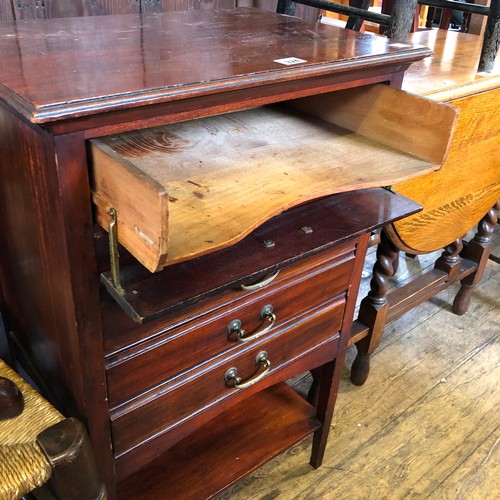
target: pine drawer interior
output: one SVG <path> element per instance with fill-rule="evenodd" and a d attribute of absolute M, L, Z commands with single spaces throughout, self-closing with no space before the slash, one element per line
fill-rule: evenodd
<path fill-rule="evenodd" d="M 91 140 L 92 192 L 98 222 L 105 229 L 109 227 L 111 207 L 117 212 L 118 241 L 149 271 L 156 272 L 166 265 L 185 261 L 231 245 L 274 216 L 289 208 L 326 195 L 363 188 L 385 186 L 437 169 L 444 162 L 456 118 L 456 108 L 381 85 L 373 85 L 299 99 L 278 104 L 188 121 Z"/>

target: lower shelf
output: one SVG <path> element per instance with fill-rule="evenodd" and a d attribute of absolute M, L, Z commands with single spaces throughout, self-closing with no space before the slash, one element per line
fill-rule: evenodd
<path fill-rule="evenodd" d="M 143 499 L 164 498 L 167 491 L 169 499 L 184 498 L 208 498 L 218 493 L 316 430 L 321 426 L 315 417 L 315 409 L 284 383 L 280 383 L 256 394 L 229 409 L 182 441 L 147 467 L 119 483 L 117 496 L 121 499 Z"/>

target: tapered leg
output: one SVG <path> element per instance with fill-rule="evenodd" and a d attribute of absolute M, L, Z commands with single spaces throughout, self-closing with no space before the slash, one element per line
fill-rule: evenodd
<path fill-rule="evenodd" d="M 464 252 L 464 257 L 477 263 L 477 268 L 475 272 L 462 280 L 460 289 L 454 300 L 453 307 L 453 312 L 458 315 L 462 315 L 467 311 L 470 304 L 473 289 L 483 276 L 484 271 L 491 249 L 492 234 L 498 221 L 498 212 L 500 209 L 500 199 L 492 209 L 488 211 L 478 225 L 478 230 L 474 238 L 468 244 Z"/>
<path fill-rule="evenodd" d="M 368 377 L 370 366 L 370 356 L 380 343 L 388 310 L 387 294 L 389 286 L 389 280 L 394 274 L 397 267 L 399 252 L 384 231 L 381 232 L 381 240 L 377 248 L 377 258 L 373 270 L 373 275 L 370 285 L 370 291 L 361 303 L 358 319 L 370 328 L 369 336 L 356 343 L 357 356 L 351 368 L 351 381 L 356 385 L 363 385 Z"/>
<path fill-rule="evenodd" d="M 338 390 L 339 380 L 342 370 L 342 364 L 338 360 L 334 360 L 311 372 L 318 383 L 314 397 L 317 401 L 317 418 L 321 423 L 321 427 L 314 433 L 312 447 L 310 462 L 311 466 L 317 468 L 321 466 L 323 459 L 330 427 L 332 421 L 334 408 Z"/>
<path fill-rule="evenodd" d="M 319 368 L 314 369 L 310 372 L 313 380 L 307 395 L 307 401 L 313 406 L 317 406 L 318 399 L 319 395 L 319 388 L 321 373 L 322 370 L 320 366 Z"/>

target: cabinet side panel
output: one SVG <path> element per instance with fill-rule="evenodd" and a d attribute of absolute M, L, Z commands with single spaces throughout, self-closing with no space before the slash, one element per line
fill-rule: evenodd
<path fill-rule="evenodd" d="M 60 230 L 61 220 L 57 197 L 58 187 L 47 163 L 46 138 L 41 130 L 33 129 L 8 112 L 1 109 L 0 114 L 0 212 L 2 233 L 1 258 L 1 278 L 5 310 L 8 328 L 14 332 L 31 360 L 43 376 L 45 384 L 50 390 L 49 398 L 60 405 L 64 412 L 75 411 L 65 393 L 72 393 L 76 400 L 81 399 L 82 385 L 80 377 L 71 377 L 61 360 L 67 358 L 68 364 L 80 364 L 77 346 L 70 339 L 72 317 L 61 312 L 71 297 L 65 266 L 63 234 Z M 59 338 L 65 338 L 64 346 L 59 342 Z"/>
<path fill-rule="evenodd" d="M 102 433 L 109 435 L 106 420 L 106 402 L 98 296 L 98 279 L 91 266 L 95 267 L 87 174 L 80 166 L 85 163 L 84 142 L 81 138 L 81 151 L 59 144 L 61 152 L 57 157 L 53 138 L 44 130 L 31 126 L 9 111 L 0 107 L 0 219 L 2 238 L 0 249 L 0 279 L 3 302 L 2 306 L 9 332 L 13 332 L 18 355 L 23 357 L 25 366 L 48 398 L 67 416 L 73 415 L 80 418 L 88 425 L 94 446 L 97 432 L 101 434 L 98 457 L 102 476 L 108 475 L 103 465 L 106 455 Z M 79 159 L 74 154 L 83 152 Z"/>
<path fill-rule="evenodd" d="M 109 419 L 108 414 L 107 390 L 105 377 L 98 277 L 94 245 L 94 228 L 90 200 L 90 190 L 87 163 L 86 145 L 83 135 L 78 133 L 55 137 L 56 161 L 61 208 L 68 255 L 69 272 L 71 281 L 73 303 L 78 339 L 79 351 L 82 361 L 79 371 L 84 382 L 85 417 L 101 476 L 107 483 L 109 495 L 114 489 L 114 470 Z"/>

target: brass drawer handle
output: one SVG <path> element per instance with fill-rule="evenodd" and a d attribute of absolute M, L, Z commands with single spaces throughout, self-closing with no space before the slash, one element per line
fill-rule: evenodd
<path fill-rule="evenodd" d="M 279 274 L 281 270 L 277 270 L 274 274 L 267 278 L 266 278 L 259 282 L 251 285 L 240 285 L 241 290 L 250 291 L 259 289 L 267 285 L 273 281 Z"/>
<path fill-rule="evenodd" d="M 260 318 L 263 320 L 262 327 L 267 321 L 269 324 L 261 329 L 259 329 L 251 335 L 245 337 L 245 331 L 242 327 L 242 322 L 238 319 L 233 320 L 228 326 L 229 337 L 236 335 L 237 341 L 243 343 L 249 342 L 254 340 L 265 334 L 271 330 L 275 323 L 277 318 L 273 311 L 273 305 L 267 305 L 263 307 L 260 313 Z"/>
<path fill-rule="evenodd" d="M 264 371 L 255 377 L 247 381 L 242 383 L 240 378 L 237 373 L 238 371 L 236 367 L 229 368 L 226 372 L 224 376 L 226 383 L 233 381 L 233 387 L 237 389 L 244 389 L 249 387 L 253 385 L 259 381 L 270 371 L 271 363 L 267 356 L 267 352 L 262 351 L 257 354 L 255 361 L 257 366 L 261 365 L 264 367 Z"/>

